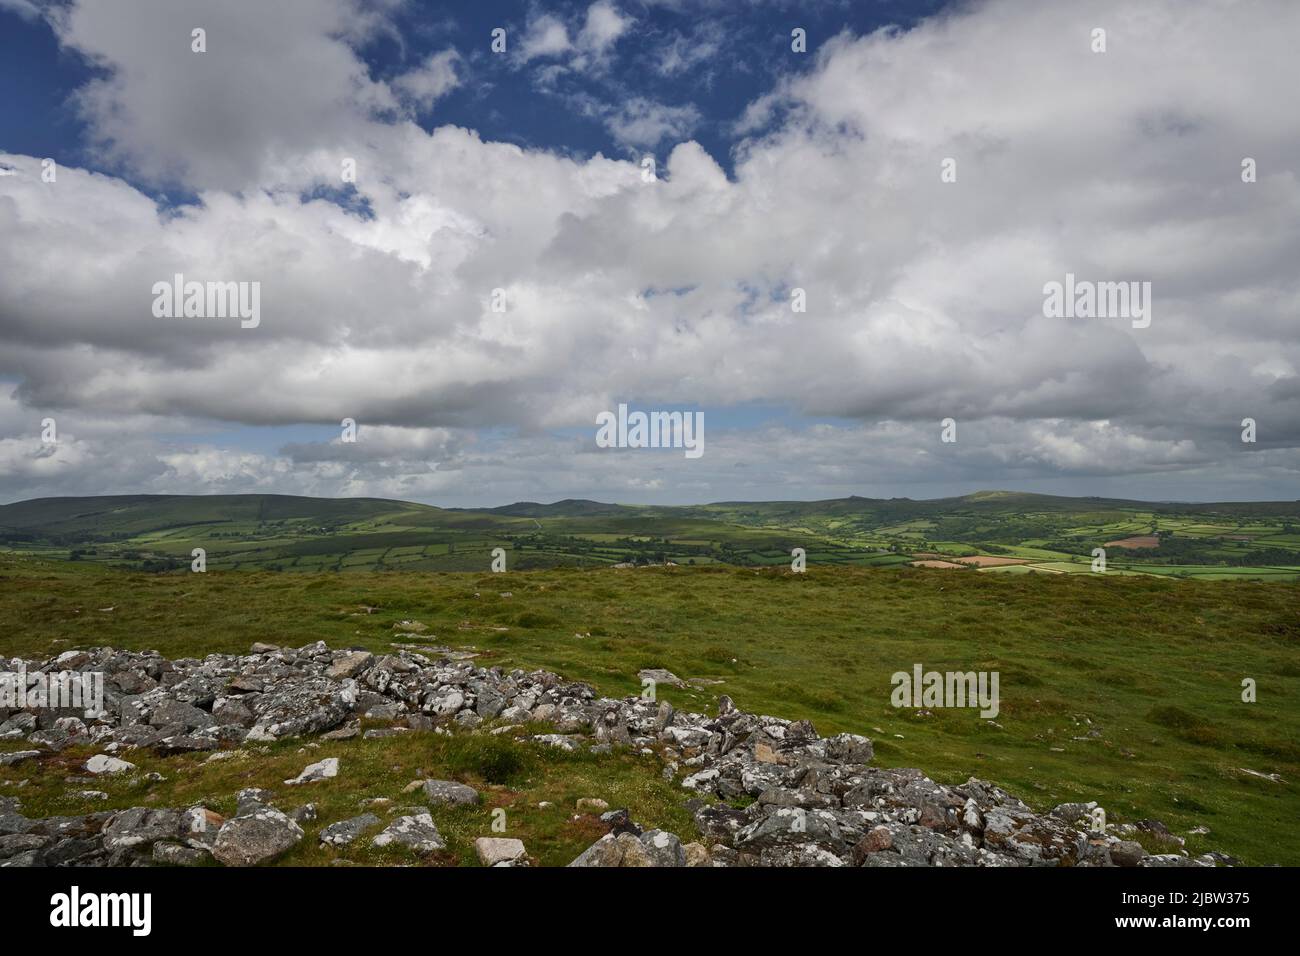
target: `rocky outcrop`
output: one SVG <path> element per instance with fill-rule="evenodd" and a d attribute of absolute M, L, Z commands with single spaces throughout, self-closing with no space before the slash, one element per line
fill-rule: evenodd
<path fill-rule="evenodd" d="M 547 672 L 483 668 L 453 655 L 402 648 L 386 655 L 331 649 L 319 642 L 295 649 L 256 644 L 250 653 L 168 661 L 155 653 L 94 649 L 44 662 L 24 662 L 28 672 L 74 667 L 105 672 L 105 712 L 97 717 L 49 712 L 0 712 L 0 739 L 27 739 L 40 749 L 19 751 L 7 762 L 31 766 L 70 746 L 95 747 L 87 773 L 130 776 L 138 768 L 115 754 L 148 748 L 162 754 L 196 750 L 227 751 L 243 743 L 309 735 L 338 740 L 359 735 L 360 716 L 402 722 L 398 731 L 477 727 L 485 721 L 546 723 L 554 731 L 533 736 L 536 746 L 599 752 L 629 746 L 661 756 L 665 778 L 679 780 L 703 841 L 684 845 L 675 834 L 639 827 L 623 809 L 601 814 L 610 831 L 574 860 L 572 866 L 1128 866 L 1213 865 L 1230 860 L 1213 854 L 1193 859 L 1180 852 L 1148 855 L 1127 825 L 1092 833 L 1092 803 L 1066 804 L 1043 816 L 995 785 L 973 778 L 958 786 L 938 784 L 918 770 L 874 768 L 871 740 L 848 733 L 822 738 L 810 722 L 744 713 L 723 695 L 715 715 L 677 711 L 665 701 L 598 698 L 590 687 Z M 254 865 L 276 859 L 302 841 L 304 815 L 275 809 L 263 791 L 241 791 L 236 814 L 226 821 L 202 807 L 182 810 L 143 809 L 32 821 L 0 802 L 0 865 L 100 865 L 138 863 Z M 370 842 L 424 856 L 447 848 L 430 814 L 408 807 Z M 420 780 L 407 787 L 431 806 L 471 807 L 480 801 L 474 789 L 452 781 Z M 382 823 L 373 813 L 327 824 L 319 836 L 325 846 L 344 847 Z M 475 850 L 486 865 L 520 865 L 528 860 L 514 840 L 481 838 Z M 326 757 L 286 784 L 308 784 L 337 774 L 338 760 Z M 580 800 L 579 811 L 602 813 L 604 801 Z"/>

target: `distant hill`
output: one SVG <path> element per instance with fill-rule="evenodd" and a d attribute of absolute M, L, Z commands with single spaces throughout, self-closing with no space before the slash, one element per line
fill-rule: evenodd
<path fill-rule="evenodd" d="M 484 510 L 491 514 L 528 517 L 574 517 L 598 515 L 618 515 L 635 513 L 640 509 L 622 505 L 610 504 L 584 499 L 565 499 L 551 504 L 543 504 L 531 502 L 520 502 Z"/>
<path fill-rule="evenodd" d="M 509 552 L 509 570 L 639 564 L 789 566 L 793 548 L 804 548 L 809 563 L 876 567 L 918 565 L 937 570 L 978 569 L 978 573 L 1089 573 L 1094 547 L 1111 546 L 1109 573 L 1244 580 L 1300 580 L 1300 502 L 1155 503 L 1096 497 L 1075 498 L 1008 491 L 980 491 L 964 496 L 927 500 L 851 497 L 817 501 L 730 501 L 690 506 L 619 505 L 584 499 L 518 503 L 487 509 L 445 509 L 397 500 L 266 495 L 158 495 L 46 498 L 0 506 L 0 550 L 156 572 L 188 569 L 193 549 L 202 548 L 212 569 L 292 571 L 484 571 L 497 548 Z"/>
<path fill-rule="evenodd" d="M 88 535 L 137 534 L 174 527 L 208 523 L 277 521 L 291 519 L 311 519 L 325 525 L 338 525 L 358 520 L 419 509 L 438 510 L 430 506 L 370 498 L 324 498 L 263 494 L 241 495 L 149 495 L 41 498 L 0 506 L 0 529 L 34 530 L 53 535 L 79 534 Z"/>

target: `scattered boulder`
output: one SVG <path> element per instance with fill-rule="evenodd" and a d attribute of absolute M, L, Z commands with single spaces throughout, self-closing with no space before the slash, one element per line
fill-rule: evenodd
<path fill-rule="evenodd" d="M 95 754 L 85 764 L 83 769 L 94 775 L 113 775 L 125 773 L 136 769 L 136 765 L 124 760 L 104 754 Z"/>
<path fill-rule="evenodd" d="M 380 818 L 371 813 L 365 813 L 358 816 L 332 824 L 324 828 L 320 834 L 320 842 L 330 846 L 339 847 L 350 845 L 366 830 L 380 823 Z"/>
<path fill-rule="evenodd" d="M 430 805 L 465 806 L 477 804 L 480 798 L 478 792 L 469 786 L 452 781 L 438 780 L 424 780 L 421 785 L 426 800 Z"/>
<path fill-rule="evenodd" d="M 308 766 L 295 778 L 283 781 L 288 785 L 300 785 L 332 778 L 338 775 L 339 763 L 338 758 L 330 757 Z"/>
<path fill-rule="evenodd" d="M 421 856 L 445 849 L 447 844 L 439 832 L 430 814 L 423 812 L 399 817 L 373 839 L 372 846 L 383 847 L 394 845 L 404 847 Z"/>
<path fill-rule="evenodd" d="M 503 838 L 482 837 L 475 839 L 475 849 L 480 862 L 487 866 L 514 864 L 526 858 L 526 850 L 524 844 L 519 839 Z"/>
<path fill-rule="evenodd" d="M 231 818 L 222 825 L 212 848 L 212 855 L 221 863 L 228 866 L 255 866 L 275 859 L 294 847 L 303 839 L 304 833 L 300 826 L 279 810 L 265 806 L 260 806 L 248 813 Z"/>

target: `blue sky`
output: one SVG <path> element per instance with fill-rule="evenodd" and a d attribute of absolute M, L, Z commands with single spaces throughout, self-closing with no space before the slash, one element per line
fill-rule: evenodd
<path fill-rule="evenodd" d="M 393 496 L 458 506 L 576 497 L 667 503 L 746 498 L 933 497 L 992 487 L 1178 500 L 1294 498 L 1300 438 L 1300 380 L 1296 330 L 1299 125 L 1282 91 L 1294 86 L 1280 43 L 1298 16 L 1293 4 L 1265 1 L 1253 18 L 1233 18 L 1215 5 L 1155 0 L 1140 17 L 1119 0 L 1046 7 L 1027 0 L 785 3 L 780 0 L 443 4 L 397 0 L 287 0 L 270 7 L 182 0 L 0 0 L 0 362 L 0 502 L 50 494 L 265 491 Z M 617 407 L 704 412 L 707 452 L 695 461 L 674 450 L 596 448 L 594 416 Z M 1044 315 L 1042 287 L 1069 272 L 1098 281 L 1151 281 L 1157 318 L 1144 329 L 1119 316 L 1064 320 Z M 256 326 L 158 317 L 151 288 L 179 271 L 194 281 L 258 283 L 263 310 Z M 359 422 L 359 442 L 341 441 L 341 419 Z M 1258 160 L 1258 180 L 1243 184 L 1243 156 Z M 940 441 L 944 419 L 958 422 L 957 443 Z M 1243 419 L 1258 421 L 1258 441 L 1241 441 Z M 207 30 L 207 50 L 190 50 L 193 27 Z M 807 53 L 791 50 L 792 29 L 806 30 Z M 945 184 L 939 165 L 951 157 L 961 174 Z M 496 27 L 508 37 L 504 55 L 488 47 Z M 58 441 L 40 441 L 45 419 L 57 422 Z M 1108 30 L 1110 49 L 1095 50 L 1096 28 Z"/>
<path fill-rule="evenodd" d="M 617 58 L 599 75 L 576 73 L 542 84 L 533 72 L 499 64 L 487 51 L 492 29 L 504 27 L 510 35 L 522 36 L 528 24 L 547 14 L 566 24 L 581 24 L 589 4 L 578 0 L 543 4 L 484 0 L 465 5 L 419 1 L 398 6 L 391 14 L 391 28 L 354 48 L 374 78 L 391 79 L 425 57 L 450 48 L 465 53 L 474 82 L 462 84 L 416 117 L 423 128 L 452 124 L 475 130 L 487 139 L 582 156 L 623 156 L 640 151 L 613 136 L 597 115 L 569 108 L 575 98 L 586 97 L 603 104 L 638 96 L 699 111 L 689 134 L 726 168 L 737 138 L 732 128 L 750 102 L 771 91 L 780 76 L 808 68 L 810 59 L 788 56 L 793 26 L 806 29 L 811 47 L 843 31 L 860 34 L 890 26 L 906 27 L 944 7 L 940 0 L 900 0 L 896 2 L 758 3 L 623 3 L 618 9 L 636 20 L 636 29 L 620 40 Z M 86 144 L 86 126 L 70 101 L 96 70 L 85 58 L 63 50 L 44 21 L 19 14 L 17 2 L 8 9 L 0 3 L 0 82 L 23 93 L 0 107 L 0 141 L 10 150 L 39 156 L 60 155 L 89 169 L 101 169 L 99 152 Z M 171 183 L 171 198 L 186 197 L 184 183 Z M 140 181 L 137 185 L 150 190 L 158 184 Z"/>

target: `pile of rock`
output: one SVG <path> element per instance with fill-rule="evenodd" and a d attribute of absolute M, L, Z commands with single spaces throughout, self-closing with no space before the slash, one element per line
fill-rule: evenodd
<path fill-rule="evenodd" d="M 806 866 L 1215 865 L 1229 860 L 1213 855 L 1192 859 L 1181 853 L 1150 855 L 1117 828 L 1092 833 L 1091 804 L 1066 804 L 1043 816 L 996 786 L 973 778 L 960 786 L 941 786 L 917 770 L 873 768 L 871 740 L 851 733 L 821 739 L 810 723 L 743 713 L 724 695 L 715 716 L 677 711 L 666 701 L 597 698 L 591 688 L 548 672 L 476 667 L 472 662 L 406 648 L 379 657 L 363 650 L 332 650 L 319 642 L 295 649 L 255 644 L 250 653 L 168 661 L 155 653 L 98 649 L 70 652 L 46 662 L 24 662 L 28 671 L 99 670 L 105 674 L 105 708 L 98 717 L 48 711 L 0 713 L 0 739 L 25 739 L 40 749 L 10 753 L 11 762 L 42 760 L 45 754 L 75 745 L 92 745 L 101 751 L 85 768 L 92 773 L 130 773 L 134 765 L 114 754 L 147 747 L 163 754 L 228 749 L 246 742 L 309 735 L 339 738 L 358 734 L 358 716 L 404 723 L 413 730 L 452 724 L 473 729 L 485 721 L 550 723 L 555 731 L 532 738 L 540 745 L 601 751 L 624 745 L 662 756 L 668 779 L 681 773 L 703 844 L 683 844 L 674 834 L 639 828 L 618 811 L 606 815 L 611 831 L 572 863 L 579 866 L 710 865 Z M 142 859 L 177 864 L 211 858 L 231 866 L 272 860 L 304 838 L 297 819 L 246 793 L 234 818 L 216 824 L 209 809 L 136 810 L 34 821 L 19 816 L 11 804 L 0 818 L 0 862 L 96 865 Z M 429 814 L 417 808 L 392 821 L 372 842 L 425 854 L 446 848 Z M 326 845 L 344 846 L 381 823 L 372 813 L 326 826 L 320 837 Z M 516 865 L 527 858 L 517 841 L 482 838 L 476 852 L 489 865 Z M 458 784 L 432 782 L 424 787 L 428 804 L 465 802 L 473 791 Z M 338 767 L 326 761 L 305 770 L 301 782 L 331 776 Z"/>

